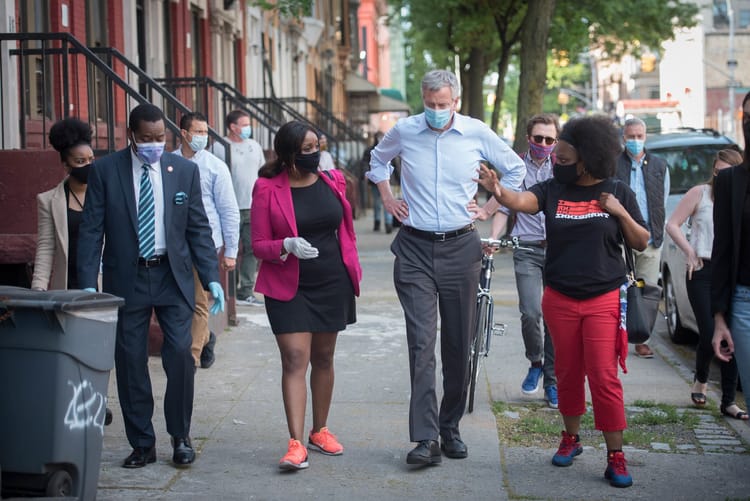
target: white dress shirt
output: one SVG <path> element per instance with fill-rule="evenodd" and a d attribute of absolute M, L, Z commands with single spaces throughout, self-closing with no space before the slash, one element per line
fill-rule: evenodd
<path fill-rule="evenodd" d="M 205 149 L 195 153 L 193 157 L 187 160 L 195 162 L 199 168 L 203 204 L 212 232 L 212 238 L 218 251 L 223 245 L 225 257 L 236 259 L 239 245 L 240 215 L 230 173 L 227 164 Z M 183 157 L 182 152 L 179 148 L 172 153 Z"/>
<path fill-rule="evenodd" d="M 150 165 L 149 172 L 149 177 L 151 182 L 154 199 L 155 223 L 155 255 L 161 255 L 166 254 L 166 239 L 164 219 L 164 198 L 161 167 L 160 162 L 159 161 Z M 133 179 L 136 209 L 138 211 L 140 191 L 140 182 L 143 170 L 142 168 L 145 163 L 131 150 L 131 161 L 133 173 Z"/>

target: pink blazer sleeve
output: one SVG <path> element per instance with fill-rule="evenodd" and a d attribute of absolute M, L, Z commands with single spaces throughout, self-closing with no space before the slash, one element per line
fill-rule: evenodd
<path fill-rule="evenodd" d="M 287 174 L 283 173 L 273 178 L 259 178 L 254 185 L 251 209 L 251 238 L 254 255 L 261 261 L 255 286 L 256 292 L 278 300 L 287 301 L 293 298 L 297 291 L 299 280 L 299 261 L 294 255 L 287 255 L 285 260 L 280 259 L 284 238 L 297 236 L 296 224 L 294 216 L 294 210 Z"/>

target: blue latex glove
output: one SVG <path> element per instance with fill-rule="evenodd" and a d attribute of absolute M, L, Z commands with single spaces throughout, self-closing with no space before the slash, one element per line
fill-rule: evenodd
<path fill-rule="evenodd" d="M 83 290 L 90 293 L 95 293 L 97 292 L 95 288 L 90 288 L 84 288 Z"/>
<path fill-rule="evenodd" d="M 214 304 L 210 307 L 210 312 L 213 316 L 220 312 L 224 312 L 225 306 L 225 302 L 223 290 L 221 286 L 218 282 L 210 282 L 208 286 L 209 290 L 211 294 L 214 299 Z"/>

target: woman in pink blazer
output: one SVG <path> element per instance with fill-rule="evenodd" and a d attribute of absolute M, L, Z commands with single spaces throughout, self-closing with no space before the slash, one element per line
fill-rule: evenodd
<path fill-rule="evenodd" d="M 60 289 L 78 289 L 76 262 L 78 228 L 81 220 L 87 185 L 88 172 L 94 157 L 91 145 L 92 133 L 89 124 L 76 118 L 66 118 L 54 124 L 49 131 L 49 141 L 60 154 L 61 161 L 68 176 L 54 188 L 37 196 L 38 208 L 38 234 L 32 288 L 37 290 Z"/>
<path fill-rule="evenodd" d="M 278 158 L 263 167 L 254 186 L 251 211 L 253 252 L 261 262 L 255 287 L 256 291 L 264 295 L 267 314 L 280 351 L 282 364 L 282 392 L 290 438 L 287 452 L 278 463 L 282 470 L 296 470 L 308 467 L 307 449 L 303 444 L 307 390 L 306 369 L 311 365 L 310 384 L 312 396 L 313 423 L 308 439 L 308 447 L 328 455 L 341 455 L 344 449 L 326 426 L 334 383 L 334 352 L 338 332 L 356 321 L 355 298 L 359 293 L 361 274 L 350 206 L 345 197 L 345 179 L 338 170 L 319 172 L 320 153 L 318 135 L 308 125 L 294 121 L 281 126 L 275 137 L 274 148 Z"/>

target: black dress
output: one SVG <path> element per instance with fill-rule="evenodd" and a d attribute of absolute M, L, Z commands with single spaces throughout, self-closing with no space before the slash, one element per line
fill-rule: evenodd
<path fill-rule="evenodd" d="M 298 332 L 338 332 L 356 321 L 354 289 L 342 259 L 337 232 L 343 216 L 343 207 L 331 189 L 326 183 L 319 179 L 310 186 L 291 189 L 298 234 L 319 250 L 318 258 L 300 260 L 299 286 L 295 297 L 288 301 L 280 301 L 266 296 L 266 311 L 274 334 Z"/>
<path fill-rule="evenodd" d="M 79 289 L 77 277 L 77 248 L 79 229 L 82 219 L 82 214 L 83 208 L 80 210 L 71 209 L 68 201 L 67 208 L 68 244 L 68 276 L 67 289 Z M 65 188 L 66 200 L 70 200 L 70 197 L 75 197 L 70 191 L 66 183 Z M 80 201 L 76 198 L 76 202 L 80 205 Z"/>

